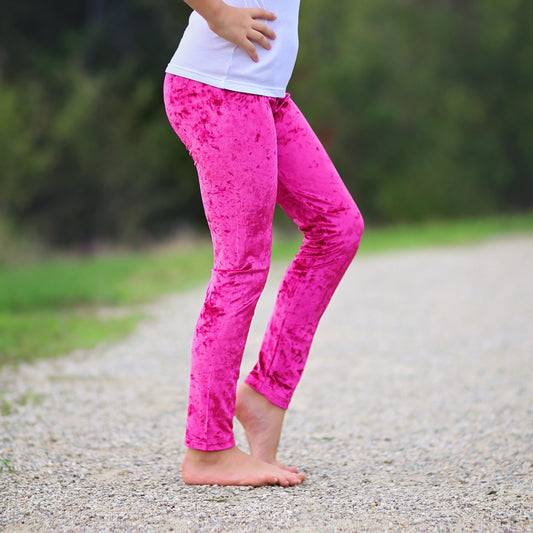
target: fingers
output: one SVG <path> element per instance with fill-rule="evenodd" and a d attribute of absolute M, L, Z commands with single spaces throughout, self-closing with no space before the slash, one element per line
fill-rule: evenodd
<path fill-rule="evenodd" d="M 271 49 L 271 44 L 270 42 L 265 35 L 260 32 L 256 31 L 251 31 L 248 36 L 248 39 L 255 42 L 264 48 L 268 50 Z"/>
<path fill-rule="evenodd" d="M 272 40 L 276 38 L 276 35 L 272 28 L 266 24 L 265 23 L 254 20 L 252 24 L 252 28 L 256 31 L 261 33 L 262 34 L 266 37 Z"/>
<path fill-rule="evenodd" d="M 249 32 L 247 36 L 247 41 L 243 47 L 254 62 L 258 62 L 258 56 L 256 48 L 253 43 L 254 42 L 266 49 L 270 50 L 272 46 L 269 39 L 275 39 L 275 35 L 273 31 L 264 32 L 259 30 L 254 29 Z M 262 25 L 266 28 L 269 26 Z"/>
<path fill-rule="evenodd" d="M 224 4 L 224 8 L 218 16 L 208 21 L 209 27 L 219 36 L 243 48 L 255 63 L 259 60 L 255 44 L 260 46 L 267 50 L 271 49 L 271 45 L 270 41 L 276 38 L 275 32 L 263 21 L 272 21 L 276 19 L 276 14 L 261 8 L 240 8 L 234 7 Z"/>
<path fill-rule="evenodd" d="M 258 57 L 257 51 L 255 47 L 251 42 L 251 41 L 247 40 L 242 46 L 249 56 L 254 62 L 258 62 L 259 58 Z"/>
<path fill-rule="evenodd" d="M 249 9 L 251 15 L 254 20 L 252 24 L 252 30 L 248 33 L 247 37 L 249 41 L 247 42 L 253 41 L 264 48 L 270 50 L 272 46 L 269 40 L 274 40 L 276 36 L 275 32 L 266 24 L 255 19 L 255 14 L 259 18 L 263 18 L 267 20 L 275 20 L 276 16 L 272 13 L 262 9 L 256 8 Z M 247 46 L 246 50 L 253 61 L 257 63 L 258 59 L 257 51 L 254 45 L 250 43 L 251 46 Z"/>
<path fill-rule="evenodd" d="M 261 19 L 265 20 L 272 21 L 276 20 L 276 15 L 273 13 L 262 8 L 248 8 L 248 10 L 252 18 L 257 19 Z"/>

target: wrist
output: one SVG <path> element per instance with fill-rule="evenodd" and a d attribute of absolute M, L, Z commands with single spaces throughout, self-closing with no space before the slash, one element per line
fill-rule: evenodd
<path fill-rule="evenodd" d="M 221 0 L 210 0 L 207 2 L 203 2 L 201 8 L 196 10 L 206 21 L 211 29 L 217 26 L 222 17 L 225 10 L 228 6 Z"/>

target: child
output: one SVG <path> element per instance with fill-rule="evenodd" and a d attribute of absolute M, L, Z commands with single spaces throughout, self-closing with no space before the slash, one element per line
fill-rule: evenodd
<path fill-rule="evenodd" d="M 315 134 L 285 90 L 294 66 L 298 45 L 298 0 L 185 0 L 194 11 L 179 46 L 167 68 L 164 86 L 165 106 L 170 123 L 191 154 L 197 168 L 203 204 L 213 243 L 214 267 L 193 339 L 185 456 L 181 476 L 187 484 L 250 485 L 296 485 L 304 481 L 304 474 L 275 460 L 285 412 L 302 373 L 316 327 L 341 278 L 356 253 L 363 229 L 363 221 L 358 209 Z M 284 276 L 255 367 L 241 385 L 237 386 L 241 361 L 253 313 L 269 270 L 274 207 L 277 202 L 304 234 L 302 246 Z M 235 447 L 232 424 L 234 416 L 243 424 L 250 449 L 250 455 Z"/>

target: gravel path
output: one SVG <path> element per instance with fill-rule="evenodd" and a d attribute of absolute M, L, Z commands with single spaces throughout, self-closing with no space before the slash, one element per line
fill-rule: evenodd
<path fill-rule="evenodd" d="M 533 531 L 533 236 L 522 236 L 484 242 L 473 246 L 363 256 L 354 262 L 322 321 L 307 368 L 288 415 L 280 456 L 306 471 L 307 482 L 296 488 L 188 487 L 179 478 L 191 332 L 202 301 L 203 289 L 169 296 L 148 307 L 149 316 L 132 335 L 121 343 L 0 373 L 0 470 L 0 529 L 7 532 L 128 531 L 254 532 L 258 531 L 325 532 L 356 531 L 471 531 L 512 532 Z M 282 268 L 277 264 L 256 312 L 242 373 L 252 367 Z M 244 444 L 240 427 L 236 438 Z"/>

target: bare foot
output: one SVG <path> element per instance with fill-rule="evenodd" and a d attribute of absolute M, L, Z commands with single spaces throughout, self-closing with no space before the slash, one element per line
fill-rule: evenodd
<path fill-rule="evenodd" d="M 188 448 L 185 455 L 182 466 L 182 476 L 185 483 L 193 485 L 231 485 L 252 486 L 275 485 L 288 486 L 301 484 L 304 479 L 303 474 L 298 474 L 285 471 L 274 465 L 266 463 L 245 453 L 236 447 L 224 450 L 216 451 L 202 451 Z"/>
<path fill-rule="evenodd" d="M 236 401 L 236 417 L 244 427 L 251 455 L 265 462 L 275 465 L 288 472 L 296 473 L 297 469 L 277 462 L 276 456 L 281 434 L 282 427 L 285 414 L 285 410 L 272 403 L 245 383 L 240 383 L 237 388 Z"/>

